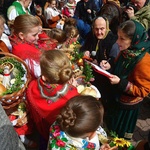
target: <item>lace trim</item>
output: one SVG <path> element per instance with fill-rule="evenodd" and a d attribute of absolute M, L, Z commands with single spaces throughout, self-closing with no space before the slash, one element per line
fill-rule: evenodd
<path fill-rule="evenodd" d="M 64 95 L 66 92 L 67 94 L 68 84 L 65 84 L 63 88 L 61 89 L 63 90 L 58 91 L 55 96 L 48 96 L 44 94 L 42 86 L 40 84 L 40 78 L 38 78 L 38 84 L 40 91 L 41 94 L 43 98 L 44 98 L 53 102 L 54 102 L 61 96 L 59 95 Z"/>

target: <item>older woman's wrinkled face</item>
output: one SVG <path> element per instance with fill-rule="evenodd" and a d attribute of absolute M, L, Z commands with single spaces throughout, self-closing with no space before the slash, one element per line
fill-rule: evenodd
<path fill-rule="evenodd" d="M 101 17 L 96 19 L 94 24 L 93 27 L 93 31 L 95 35 L 97 38 L 98 40 L 99 38 L 99 40 L 104 38 L 106 34 L 107 29 L 106 28 L 106 21 Z"/>
<path fill-rule="evenodd" d="M 0 22 L 0 36 L 1 38 L 3 31 L 4 33 L 4 23 L 1 19 Z"/>
<path fill-rule="evenodd" d="M 118 44 L 120 51 L 125 50 L 129 48 L 131 44 L 131 39 L 128 37 L 127 36 L 125 33 L 124 34 L 120 28 L 118 31 L 118 38 L 116 42 Z"/>

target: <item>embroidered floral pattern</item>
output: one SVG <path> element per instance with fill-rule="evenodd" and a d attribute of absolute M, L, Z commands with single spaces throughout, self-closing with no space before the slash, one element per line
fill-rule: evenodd
<path fill-rule="evenodd" d="M 41 80 L 40 79 L 42 78 L 38 78 L 38 86 L 42 97 L 44 97 L 47 101 L 48 104 L 50 104 L 56 101 L 57 101 L 57 100 L 60 96 L 64 95 L 68 92 L 69 86 L 68 84 L 65 84 L 62 88 L 61 90 L 57 91 L 58 92 L 54 94 L 56 95 L 50 96 L 49 96 L 44 93 L 44 89 L 42 85 L 40 84 L 44 84 L 46 87 L 48 91 L 49 89 L 49 92 L 51 92 L 56 89 L 56 86 L 57 88 L 58 84 L 46 84 Z"/>
<path fill-rule="evenodd" d="M 94 150 L 96 146 L 95 143 L 88 142 L 86 139 L 80 139 L 79 144 L 76 140 L 76 142 L 67 135 L 62 131 L 61 131 L 59 126 L 58 126 L 56 122 L 51 126 L 50 131 L 49 144 L 49 148 L 52 149 L 67 150 L 80 150 L 78 149 L 87 150 Z"/>

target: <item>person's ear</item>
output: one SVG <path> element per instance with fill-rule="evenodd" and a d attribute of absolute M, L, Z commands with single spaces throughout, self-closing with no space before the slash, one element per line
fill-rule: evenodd
<path fill-rule="evenodd" d="M 20 32 L 19 33 L 18 35 L 21 40 L 25 39 L 24 38 L 24 33 Z"/>

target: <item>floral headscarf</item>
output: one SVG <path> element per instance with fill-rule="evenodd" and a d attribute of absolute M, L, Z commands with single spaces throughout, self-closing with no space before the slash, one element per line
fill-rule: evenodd
<path fill-rule="evenodd" d="M 133 69 L 138 62 L 145 54 L 147 51 L 149 54 L 150 50 L 150 38 L 149 40 L 148 35 L 144 27 L 138 22 L 134 20 L 132 20 L 136 26 L 134 35 L 132 39 L 131 45 L 128 49 L 121 51 L 121 53 L 116 63 L 116 68 L 115 66 L 114 74 L 118 75 L 121 78 L 126 78 Z"/>

